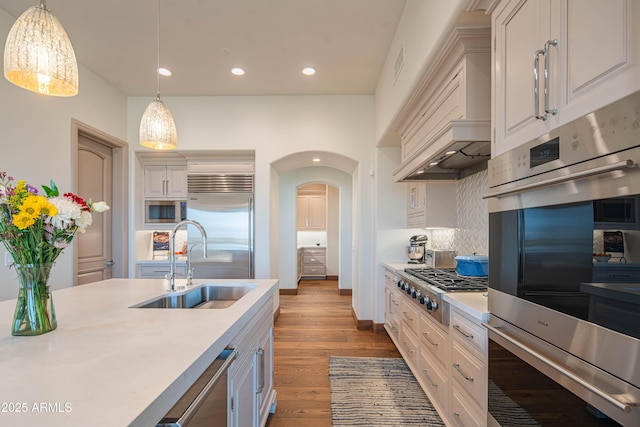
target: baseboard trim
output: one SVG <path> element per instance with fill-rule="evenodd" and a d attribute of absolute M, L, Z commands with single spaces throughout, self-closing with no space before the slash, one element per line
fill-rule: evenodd
<path fill-rule="evenodd" d="M 356 314 L 352 306 L 352 316 L 358 330 L 373 330 L 373 321 L 371 320 L 360 320 L 358 319 Z"/>
<path fill-rule="evenodd" d="M 298 293 L 298 289 L 296 288 L 294 289 L 279 289 L 279 295 L 297 295 Z"/>
<path fill-rule="evenodd" d="M 327 275 L 326 277 L 326 281 L 327 280 L 337 281 L 338 279 L 338 275 Z"/>
<path fill-rule="evenodd" d="M 280 307 L 278 307 L 274 314 L 274 323 L 277 320 L 280 314 Z"/>
<path fill-rule="evenodd" d="M 352 289 L 339 289 L 339 295 L 342 296 L 352 296 Z"/>

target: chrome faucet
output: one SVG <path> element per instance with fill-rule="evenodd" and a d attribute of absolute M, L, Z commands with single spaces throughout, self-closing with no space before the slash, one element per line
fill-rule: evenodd
<path fill-rule="evenodd" d="M 175 236 L 178 229 L 184 225 L 192 224 L 199 230 L 202 236 L 203 256 L 205 259 L 207 256 L 207 235 L 205 229 L 201 224 L 193 220 L 187 219 L 179 222 L 175 225 L 170 234 L 169 246 L 170 266 L 170 273 L 166 276 L 169 283 L 169 287 L 168 291 L 172 292 L 176 290 L 175 283 L 176 270 L 175 263 L 176 265 L 175 252 Z M 188 269 L 191 269 L 190 264 L 190 252 L 187 247 L 187 263 Z M 187 276 L 188 284 L 191 284 L 192 272 L 187 270 Z"/>

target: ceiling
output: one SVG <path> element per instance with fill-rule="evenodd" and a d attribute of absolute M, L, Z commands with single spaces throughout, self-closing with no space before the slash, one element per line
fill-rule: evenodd
<path fill-rule="evenodd" d="M 173 77 L 161 77 L 160 88 L 162 96 L 373 94 L 375 87 L 405 4 L 405 0 L 161 0 L 160 5 L 160 65 L 173 71 Z M 49 0 L 46 5 L 61 22 L 72 41 L 78 62 L 129 96 L 152 96 L 156 94 L 157 0 Z M 16 18 L 39 0 L 0 0 L 0 8 Z M 302 75 L 301 69 L 306 66 L 316 67 L 317 75 L 310 77 Z M 247 73 L 240 77 L 230 74 L 231 67 L 243 67 Z"/>

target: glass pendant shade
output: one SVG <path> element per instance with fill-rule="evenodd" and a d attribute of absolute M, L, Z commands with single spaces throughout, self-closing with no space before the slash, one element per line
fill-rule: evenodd
<path fill-rule="evenodd" d="M 164 102 L 158 97 L 149 104 L 143 114 L 140 125 L 139 137 L 141 146 L 156 149 L 175 149 L 177 146 L 177 133 L 175 123 L 171 113 Z"/>
<path fill-rule="evenodd" d="M 4 75 L 11 83 L 28 90 L 47 95 L 67 97 L 76 95 L 78 91 L 78 69 L 75 55 L 71 42 L 59 21 L 46 7 L 45 2 L 41 1 L 39 6 L 34 6 L 25 11 L 16 21 L 10 30 L 7 38 L 4 53 Z"/>

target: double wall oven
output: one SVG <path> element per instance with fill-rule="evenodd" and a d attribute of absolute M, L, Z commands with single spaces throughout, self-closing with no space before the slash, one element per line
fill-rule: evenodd
<path fill-rule="evenodd" d="M 489 163 L 489 289 L 489 310 L 491 314 L 487 327 L 492 346 L 513 355 L 581 399 L 589 413 L 628 426 L 640 426 L 640 224 L 638 220 L 640 189 L 640 93 L 636 93 L 493 159 Z M 533 394 L 534 380 L 529 376 L 529 395 Z M 493 360 L 490 353 L 490 377 Z"/>

